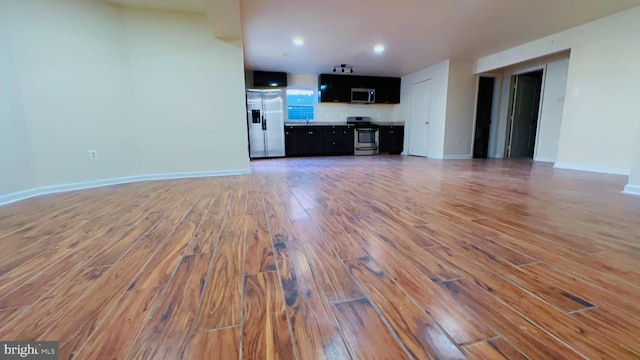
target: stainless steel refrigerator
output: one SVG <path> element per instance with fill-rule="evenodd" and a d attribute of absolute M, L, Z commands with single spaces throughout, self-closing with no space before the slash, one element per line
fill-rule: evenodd
<path fill-rule="evenodd" d="M 250 158 L 279 157 L 285 156 L 284 125 L 284 95 L 283 90 L 279 89 L 255 90 L 247 90 L 247 115 L 249 138 L 249 144 Z"/>

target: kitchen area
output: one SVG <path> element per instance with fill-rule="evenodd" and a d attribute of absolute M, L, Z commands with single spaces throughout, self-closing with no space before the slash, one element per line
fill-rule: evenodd
<path fill-rule="evenodd" d="M 404 148 L 405 128 L 403 119 L 398 119 L 397 110 L 400 99 L 400 78 L 335 74 L 304 75 L 255 71 L 246 73 L 247 97 L 247 118 L 250 159 L 282 157 L 317 156 L 401 154 Z"/>

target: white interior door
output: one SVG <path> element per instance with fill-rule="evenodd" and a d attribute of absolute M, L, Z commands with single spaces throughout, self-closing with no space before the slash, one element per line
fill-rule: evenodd
<path fill-rule="evenodd" d="M 411 85 L 411 103 L 410 126 L 410 138 L 408 154 L 427 157 L 429 154 L 429 132 L 431 117 L 432 89 L 432 80 L 427 80 Z"/>
<path fill-rule="evenodd" d="M 518 75 L 516 79 L 514 104 L 512 111 L 512 125 L 510 137 L 510 146 L 509 157 L 533 157 L 534 153 L 536 132 L 539 111 L 541 88 L 541 78 L 532 76 Z"/>

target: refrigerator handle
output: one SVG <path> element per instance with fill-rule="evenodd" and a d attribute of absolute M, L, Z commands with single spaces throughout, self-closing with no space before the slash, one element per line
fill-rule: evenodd
<path fill-rule="evenodd" d="M 266 117 L 264 116 L 262 116 L 262 130 L 267 130 Z"/>

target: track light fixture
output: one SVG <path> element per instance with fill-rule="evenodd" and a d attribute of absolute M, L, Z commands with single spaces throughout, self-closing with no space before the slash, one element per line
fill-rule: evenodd
<path fill-rule="evenodd" d="M 353 67 L 345 64 L 341 64 L 341 65 L 333 67 L 333 72 L 335 73 L 339 70 L 343 73 L 347 72 L 349 73 L 353 73 Z"/>

